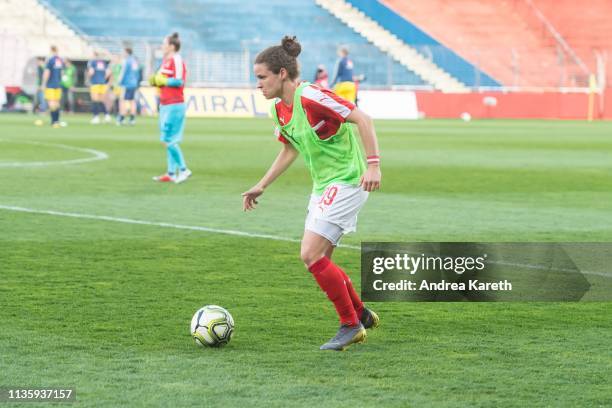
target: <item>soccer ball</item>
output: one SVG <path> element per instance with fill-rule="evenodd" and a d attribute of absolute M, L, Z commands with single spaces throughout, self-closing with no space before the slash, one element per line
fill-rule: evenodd
<path fill-rule="evenodd" d="M 234 328 L 234 320 L 230 313 L 225 309 L 219 306 L 213 305 L 207 305 L 198 310 L 194 315 L 191 321 L 191 333 L 197 345 L 201 346 L 218 347 L 226 345 L 232 339 Z"/>

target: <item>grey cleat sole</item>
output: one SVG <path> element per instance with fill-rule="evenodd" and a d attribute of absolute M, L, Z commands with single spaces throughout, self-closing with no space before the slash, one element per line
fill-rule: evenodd
<path fill-rule="evenodd" d="M 343 351 L 352 344 L 365 342 L 367 335 L 367 333 L 363 325 L 359 324 L 359 326 L 353 327 L 354 328 L 342 326 L 339 330 L 335 337 L 320 347 L 320 350 L 324 350 Z"/>

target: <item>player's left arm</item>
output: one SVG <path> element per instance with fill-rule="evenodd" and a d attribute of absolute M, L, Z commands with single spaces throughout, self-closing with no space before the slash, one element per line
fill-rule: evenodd
<path fill-rule="evenodd" d="M 183 75 L 183 65 L 182 58 L 177 55 L 173 57 L 174 59 L 174 72 L 172 77 L 167 77 L 160 72 L 156 75 L 155 80 L 158 86 L 179 87 L 184 86 Z"/>
<path fill-rule="evenodd" d="M 161 83 L 159 84 L 163 86 L 174 87 L 179 87 L 183 86 L 183 80 L 180 78 L 166 78 L 166 79 L 165 83 Z"/>
<path fill-rule="evenodd" d="M 183 82 L 182 78 L 172 77 L 166 77 L 163 73 L 159 73 L 154 76 L 154 83 L 158 86 L 179 87 L 183 86 Z"/>
<path fill-rule="evenodd" d="M 363 112 L 359 108 L 355 107 L 350 114 L 346 117 L 346 121 L 356 124 L 358 128 L 359 133 L 367 158 L 367 170 L 363 175 L 360 183 L 367 192 L 379 190 L 381 181 L 380 160 L 380 156 L 377 138 L 373 122 L 370 116 Z"/>

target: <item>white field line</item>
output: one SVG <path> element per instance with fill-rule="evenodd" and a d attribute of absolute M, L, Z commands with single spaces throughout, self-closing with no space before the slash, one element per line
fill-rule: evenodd
<path fill-rule="evenodd" d="M 213 233 L 236 236 L 274 240 L 277 241 L 300 243 L 300 239 L 267 234 L 253 233 L 243 231 L 199 226 L 192 226 L 179 224 L 141 220 L 119 217 L 87 214 L 34 209 L 0 204 L 0 210 L 12 211 L 25 213 L 57 216 L 84 219 L 150 226 Z M 524 264 L 501 261 L 487 261 L 487 263 L 497 264 L 522 268 L 541 270 L 547 270 L 551 268 L 536 265 Z M 595 275 L 610 278 L 611 276 L 603 272 L 579 270 L 582 274 Z M 354 250 L 361 250 L 361 246 L 339 244 L 338 247 Z M 562 272 L 574 272 L 573 270 L 559 269 L 553 269 Z"/>
<path fill-rule="evenodd" d="M 267 239 L 279 241 L 300 243 L 301 239 L 280 236 L 267 234 L 253 233 L 243 231 L 226 229 L 215 228 L 200 226 L 194 226 L 170 223 L 141 220 L 119 217 L 66 212 L 50 210 L 41 210 L 14 206 L 0 205 L 0 210 L 14 211 L 19 212 L 76 218 L 103 221 L 142 225 L 176 229 L 196 231 L 213 233 L 254 238 Z M 359 250 L 360 246 L 340 245 L 341 247 Z"/>
<path fill-rule="evenodd" d="M 104 152 L 92 149 L 76 147 L 62 144 L 48 143 L 30 141 L 12 140 L 0 139 L 0 142 L 4 142 L 26 144 L 53 147 L 68 150 L 86 153 L 92 155 L 89 157 L 78 159 L 55 161 L 43 161 L 21 162 L 0 162 L 0 167 L 43 167 L 57 165 L 64 165 L 81 164 L 101 160 L 109 159 L 109 155 Z"/>

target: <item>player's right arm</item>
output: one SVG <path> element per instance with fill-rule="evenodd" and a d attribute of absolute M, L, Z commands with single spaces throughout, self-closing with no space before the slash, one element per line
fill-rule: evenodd
<path fill-rule="evenodd" d="M 122 85 L 128 69 L 126 65 L 127 65 L 127 60 L 123 60 L 121 66 L 121 70 L 118 76 L 118 85 Z"/>
<path fill-rule="evenodd" d="M 283 145 L 283 147 L 266 173 L 258 183 L 250 189 L 242 194 L 243 198 L 243 211 L 253 210 L 258 203 L 257 198 L 263 194 L 264 190 L 278 178 L 283 172 L 287 170 L 297 157 L 299 153 L 291 144 L 287 143 Z"/>
<path fill-rule="evenodd" d="M 338 79 L 340 73 L 340 69 L 341 59 L 338 59 L 334 71 L 335 71 L 334 74 L 332 82 L 330 83 L 330 87 L 333 87 L 336 83 Z"/>
<path fill-rule="evenodd" d="M 49 58 L 45 63 L 45 68 L 43 74 L 42 83 L 41 85 L 43 90 L 47 87 L 47 83 L 50 77 L 52 66 L 53 68 L 53 58 Z"/>
<path fill-rule="evenodd" d="M 90 81 L 91 81 L 91 79 L 94 74 L 94 70 L 92 61 L 89 61 L 87 65 L 87 80 Z"/>

